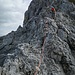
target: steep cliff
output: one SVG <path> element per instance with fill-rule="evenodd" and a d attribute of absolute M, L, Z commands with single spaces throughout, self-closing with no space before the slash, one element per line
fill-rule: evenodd
<path fill-rule="evenodd" d="M 75 5 L 67 0 L 32 0 L 28 9 L 25 13 L 23 25 L 23 27 L 19 26 L 17 30 L 15 32 L 13 31 L 7 35 L 2 37 L 0 37 L 0 71 L 0 75 L 34 75 L 35 71 L 36 73 L 36 68 L 38 68 L 38 70 L 37 75 L 75 75 Z M 53 20 L 52 15 L 51 8 L 52 6 L 55 7 L 56 11 L 56 18 L 54 19 Z M 40 68 L 36 67 L 39 63 L 40 60 L 41 62 L 41 63 L 39 67 Z M 44 48 L 43 51 L 42 53 L 42 48 Z M 40 55 L 43 54 L 42 56 Z"/>

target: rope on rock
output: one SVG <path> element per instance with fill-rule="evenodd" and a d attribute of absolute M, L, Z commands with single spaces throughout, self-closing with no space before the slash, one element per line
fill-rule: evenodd
<path fill-rule="evenodd" d="M 44 45 L 46 40 L 46 36 L 48 32 L 48 21 L 46 21 L 45 24 L 46 24 L 44 28 L 44 38 L 42 48 L 40 58 L 38 66 L 36 66 L 36 70 L 34 74 L 35 75 L 37 75 L 38 71 L 40 71 L 40 67 L 42 62 L 44 51 Z"/>

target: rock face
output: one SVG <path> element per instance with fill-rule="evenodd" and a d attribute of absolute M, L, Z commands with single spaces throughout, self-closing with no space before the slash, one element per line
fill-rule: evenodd
<path fill-rule="evenodd" d="M 43 53 L 41 65 L 40 64 L 39 70 L 37 73 L 37 75 L 75 75 L 75 12 L 75 5 L 67 0 L 55 0 L 57 1 L 51 0 L 32 0 L 28 9 L 25 13 L 24 21 L 23 23 L 23 27 L 19 26 L 17 30 L 15 32 L 13 31 L 7 35 L 2 37 L 0 37 L 0 75 L 34 75 L 34 74 L 36 70 L 36 66 L 38 66 L 40 59 L 40 58 L 42 51 L 42 47 L 44 48 Z M 56 17 L 57 18 L 53 19 L 52 16 L 51 7 L 53 6 L 54 6 L 56 10 Z M 46 36 L 45 34 L 46 32 Z M 44 41 L 45 39 L 45 43 Z"/>

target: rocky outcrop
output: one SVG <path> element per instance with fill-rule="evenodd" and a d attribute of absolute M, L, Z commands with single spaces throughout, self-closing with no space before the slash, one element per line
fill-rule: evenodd
<path fill-rule="evenodd" d="M 7 35 L 2 37 L 0 37 L 0 71 L 0 75 L 34 75 L 35 72 L 40 60 L 40 58 L 42 51 L 42 45 L 44 48 L 41 65 L 40 66 L 38 69 L 37 75 L 75 75 L 75 20 L 74 16 L 75 6 L 72 2 L 71 4 L 68 0 L 56 0 L 58 1 L 50 0 L 32 0 L 32 1 L 28 9 L 25 14 L 23 25 L 23 27 L 19 26 L 17 30 L 15 31 L 13 31 Z M 54 6 L 57 12 L 56 13 L 56 18 L 54 19 L 53 20 L 52 15 L 51 8 L 53 6 Z M 45 34 L 46 32 L 46 36 Z M 45 39 L 45 43 L 44 41 Z"/>
<path fill-rule="evenodd" d="M 70 11 L 70 15 L 75 19 L 75 11 L 71 12 Z"/>
<path fill-rule="evenodd" d="M 18 44 L 18 45 L 15 49 L 14 53 L 9 53 L 8 52 L 7 57 L 4 62 L 3 68 L 0 68 L 0 75 L 30 75 L 28 74 L 32 75 L 33 75 L 33 74 L 35 70 L 35 65 L 37 65 L 40 57 L 40 51 L 37 51 L 39 50 L 30 45 L 26 43 L 20 43 L 22 44 Z"/>

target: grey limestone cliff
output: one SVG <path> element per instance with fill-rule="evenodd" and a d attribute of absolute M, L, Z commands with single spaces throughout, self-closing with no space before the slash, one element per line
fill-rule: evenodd
<path fill-rule="evenodd" d="M 43 56 L 41 66 L 40 64 L 40 69 L 37 74 L 38 75 L 75 75 L 75 5 L 67 0 L 32 0 L 28 9 L 25 13 L 24 17 L 23 26 L 22 28 L 20 25 L 16 31 L 13 31 L 5 36 L 0 37 L 0 75 L 34 75 L 35 71 L 40 59 L 41 51 L 43 50 L 41 50 L 43 43 L 44 39 L 44 35 L 45 31 L 47 33 L 46 36 L 44 46 Z M 56 18 L 54 19 L 53 20 L 52 16 L 51 7 L 53 6 L 54 6 L 56 10 Z M 47 28 L 46 25 L 46 21 L 47 23 Z"/>

